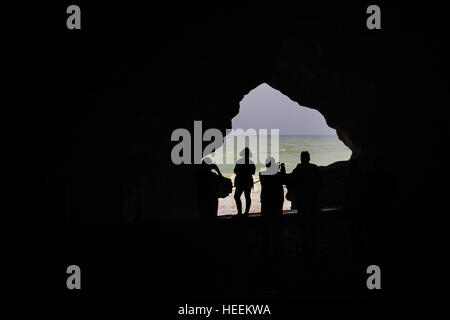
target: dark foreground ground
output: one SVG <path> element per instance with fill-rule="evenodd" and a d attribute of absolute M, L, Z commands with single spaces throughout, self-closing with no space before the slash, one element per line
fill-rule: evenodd
<path fill-rule="evenodd" d="M 352 297 L 367 294 L 366 281 L 368 274 L 355 263 L 351 239 L 351 224 L 344 212 L 329 212 L 320 214 L 317 233 L 318 249 L 315 258 L 306 264 L 296 214 L 283 215 L 282 239 L 282 252 L 277 256 L 265 256 L 263 250 L 263 238 L 261 218 L 255 216 L 243 220 L 219 218 L 213 226 L 205 226 L 198 223 L 168 223 L 135 227 L 100 226 L 80 227 L 56 233 L 49 231 L 34 234 L 35 241 L 23 243 L 17 238 L 18 250 L 7 252 L 2 267 L 6 269 L 6 285 L 2 288 L 10 295 L 30 295 L 66 297 L 146 297 L 176 300 L 184 302 L 188 299 L 215 300 L 232 299 L 278 299 Z M 66 289 L 66 267 L 72 264 L 80 265 L 82 272 L 82 290 L 74 292 Z"/>

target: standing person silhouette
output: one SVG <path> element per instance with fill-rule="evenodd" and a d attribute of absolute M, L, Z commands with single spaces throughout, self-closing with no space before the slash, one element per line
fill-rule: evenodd
<path fill-rule="evenodd" d="M 234 197 L 236 203 L 238 214 L 238 216 L 242 216 L 242 203 L 240 198 L 243 192 L 245 194 L 246 205 L 244 215 L 248 216 L 251 204 L 250 192 L 253 187 L 253 175 L 255 174 L 256 168 L 253 162 L 250 158 L 252 155 L 250 149 L 246 147 L 242 150 L 240 154 L 242 158 L 238 160 L 234 169 L 234 172 L 236 175 L 234 183 L 236 187 Z"/>
<path fill-rule="evenodd" d="M 303 244 L 306 256 L 310 258 L 314 255 L 315 249 L 316 225 L 317 216 L 320 210 L 319 199 L 319 192 L 322 184 L 319 170 L 317 165 L 310 163 L 310 154 L 306 150 L 300 153 L 301 163 L 296 166 L 291 175 L 292 183 L 294 184 L 295 200 L 298 212 L 303 240 Z"/>
<path fill-rule="evenodd" d="M 201 221 L 206 222 L 211 222 L 215 220 L 217 215 L 218 207 L 218 194 L 217 196 L 218 181 L 217 177 L 222 175 L 217 165 L 212 163 L 210 158 L 205 158 L 200 166 L 200 169 L 198 173 L 199 185 L 199 199 L 200 217 Z M 213 169 L 217 174 L 212 171 Z"/>
<path fill-rule="evenodd" d="M 285 184 L 286 173 L 284 164 L 278 165 L 273 157 L 268 157 L 266 160 L 266 170 L 259 173 L 259 177 L 261 186 L 261 193 L 260 197 L 261 201 L 261 214 L 263 222 L 263 251 L 266 255 L 270 255 L 274 256 L 278 254 L 281 248 L 281 241 L 280 236 L 284 197 L 284 191 L 283 184 Z"/>

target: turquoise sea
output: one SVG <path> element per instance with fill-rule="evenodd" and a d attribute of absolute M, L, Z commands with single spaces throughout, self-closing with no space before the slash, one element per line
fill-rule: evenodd
<path fill-rule="evenodd" d="M 338 161 L 348 160 L 351 155 L 351 150 L 347 147 L 335 135 L 323 136 L 301 135 L 297 136 L 291 135 L 279 136 L 279 161 L 285 163 L 287 172 L 291 172 L 300 161 L 300 151 L 309 151 L 312 163 L 322 166 L 328 165 Z M 226 163 L 228 164 L 217 164 L 224 175 L 231 175 L 233 172 L 234 164 Z M 227 150 L 223 147 L 217 151 L 225 155 L 232 156 L 237 161 L 237 145 L 234 150 Z M 258 172 L 263 166 L 264 160 L 254 158 L 257 156 L 254 151 L 252 159 L 256 164 Z M 271 140 L 269 137 L 266 142 L 268 147 L 268 154 L 270 154 Z"/>

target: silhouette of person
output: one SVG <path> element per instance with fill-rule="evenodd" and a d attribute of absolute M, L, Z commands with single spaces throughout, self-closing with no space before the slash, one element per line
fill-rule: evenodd
<path fill-rule="evenodd" d="M 263 250 L 266 255 L 271 252 L 276 255 L 280 249 L 280 234 L 282 214 L 284 198 L 284 193 L 283 184 L 285 183 L 286 173 L 284 164 L 278 165 L 273 157 L 268 157 L 266 160 L 266 170 L 259 173 L 259 177 L 261 186 L 261 193 L 260 197 L 261 201 L 261 213 L 263 221 Z"/>
<path fill-rule="evenodd" d="M 200 217 L 201 221 L 205 222 L 209 222 L 214 221 L 217 215 L 218 205 L 218 199 L 217 190 L 219 181 L 218 176 L 222 177 L 222 174 L 216 164 L 213 164 L 210 158 L 205 158 L 201 163 L 198 175 L 199 181 L 199 201 Z M 212 171 L 212 170 L 216 170 L 217 174 Z"/>
<path fill-rule="evenodd" d="M 236 174 L 235 180 L 234 182 L 236 187 L 234 197 L 236 204 L 238 212 L 238 216 L 242 216 L 242 203 L 240 198 L 243 192 L 245 194 L 246 205 L 244 215 L 248 216 L 251 204 L 250 192 L 253 187 L 253 174 L 255 174 L 256 168 L 254 164 L 250 158 L 252 156 L 249 148 L 245 148 L 240 152 L 241 158 L 237 162 L 234 169 L 234 173 Z"/>
<path fill-rule="evenodd" d="M 300 222 L 300 226 L 303 239 L 304 250 L 308 258 L 313 256 L 315 249 L 316 225 L 317 216 L 320 210 L 319 201 L 319 192 L 322 184 L 319 170 L 317 165 L 310 163 L 310 153 L 304 150 L 301 154 L 301 163 L 296 166 L 291 175 L 292 184 L 294 185 L 294 196 Z"/>

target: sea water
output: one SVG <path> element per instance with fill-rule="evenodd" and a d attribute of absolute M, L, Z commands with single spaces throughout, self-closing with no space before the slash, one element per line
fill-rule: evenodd
<path fill-rule="evenodd" d="M 309 151 L 311 158 L 311 162 L 321 166 L 325 166 L 333 163 L 337 161 L 348 160 L 351 155 L 351 150 L 340 141 L 336 135 L 318 136 L 300 136 L 287 135 L 279 137 L 279 162 L 285 163 L 287 172 L 291 172 L 300 161 L 300 153 L 303 151 Z M 229 175 L 233 173 L 234 163 L 232 164 L 219 164 L 219 168 L 224 175 Z M 256 163 L 258 172 L 264 167 L 265 159 L 253 159 L 259 155 L 254 153 L 251 160 Z M 232 150 L 218 150 L 218 152 L 224 152 L 228 157 L 231 153 L 236 162 L 240 150 L 236 150 L 237 146 Z M 267 138 L 266 140 L 268 148 L 267 152 L 270 156 L 271 139 Z"/>

